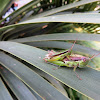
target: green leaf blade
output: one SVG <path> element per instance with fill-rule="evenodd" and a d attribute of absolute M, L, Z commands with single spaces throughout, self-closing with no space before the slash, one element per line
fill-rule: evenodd
<path fill-rule="evenodd" d="M 0 96 L 1 100 L 5 100 L 10 99 L 8 100 L 13 100 L 11 96 L 3 83 L 3 82 L 0 77 Z"/>
<path fill-rule="evenodd" d="M 56 15 L 49 16 L 45 17 L 32 19 L 22 22 L 21 23 L 21 24 L 28 23 L 39 23 L 54 22 L 59 22 L 74 23 L 89 23 L 96 24 L 100 24 L 100 17 L 99 19 L 100 15 L 98 12 L 98 14 L 94 14 L 90 13 L 92 14 L 84 13 L 79 13 L 77 14 L 70 14 Z"/>
<path fill-rule="evenodd" d="M 28 37 L 26 38 L 18 39 L 10 40 L 14 42 L 19 42 L 23 43 L 28 42 L 32 42 L 43 41 L 47 41 L 60 40 L 77 40 L 75 39 L 80 40 L 93 41 L 100 41 L 100 35 L 98 34 L 92 34 L 84 33 L 86 34 L 82 33 L 78 34 L 80 33 L 60 33 L 56 34 L 58 33 L 52 33 L 54 34 L 41 35 Z"/>
<path fill-rule="evenodd" d="M 24 84 L 21 80 L 18 79 L 18 78 L 5 68 L 3 67 L 2 71 L 1 69 L 0 71 L 2 75 L 2 76 L 5 80 L 9 86 L 18 98 L 20 100 L 31 100 L 33 97 L 33 100 L 37 100 L 33 94 L 32 96 L 32 94 L 29 90 Z"/>
<path fill-rule="evenodd" d="M 0 62 L 1 64 L 12 72 L 27 85 L 32 89 L 36 91 L 35 92 L 39 94 L 41 97 L 47 99 L 45 100 L 50 100 L 52 99 L 57 100 L 61 100 L 62 97 L 64 99 L 62 100 L 67 100 L 67 97 L 66 97 L 58 91 L 45 80 L 33 71 L 28 68 L 23 64 L 18 62 L 17 60 L 13 59 L 5 54 L 0 53 L 0 54 L 2 57 L 0 58 Z M 8 60 L 9 58 L 9 62 Z"/>

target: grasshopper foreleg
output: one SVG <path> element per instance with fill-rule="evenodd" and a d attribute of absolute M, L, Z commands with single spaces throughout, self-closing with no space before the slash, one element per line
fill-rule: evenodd
<path fill-rule="evenodd" d="M 76 69 L 79 65 L 78 63 L 77 66 L 72 66 L 74 67 L 73 71 L 74 71 L 76 75 L 79 80 L 82 80 L 79 76 L 76 71 Z"/>
<path fill-rule="evenodd" d="M 76 75 L 79 80 L 82 80 L 76 72 L 77 71 L 74 71 Z"/>

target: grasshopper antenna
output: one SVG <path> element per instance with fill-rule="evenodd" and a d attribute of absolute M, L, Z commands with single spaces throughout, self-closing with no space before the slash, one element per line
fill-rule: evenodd
<path fill-rule="evenodd" d="M 52 57 L 62 55 L 60 54 L 64 54 L 71 51 L 74 46 L 74 44 L 75 44 L 77 39 L 73 42 L 75 43 L 70 47 L 72 48 L 64 52 L 57 54 L 52 55 Z"/>
<path fill-rule="evenodd" d="M 95 57 L 95 54 L 93 55 L 92 56 L 89 60 L 90 60 Z"/>
<path fill-rule="evenodd" d="M 77 40 L 77 37 L 76 39 L 71 47 L 70 51 L 69 49 L 68 52 L 70 52 L 71 51 L 75 44 Z"/>
<path fill-rule="evenodd" d="M 99 52 L 96 56 L 95 54 L 88 60 L 90 60 L 99 55 L 100 55 L 100 54 Z"/>
<path fill-rule="evenodd" d="M 95 54 L 93 55 L 92 56 L 89 60 L 90 60 L 99 55 L 100 54 L 99 52 L 96 56 Z M 91 68 L 93 68 L 89 65 L 86 66 Z"/>

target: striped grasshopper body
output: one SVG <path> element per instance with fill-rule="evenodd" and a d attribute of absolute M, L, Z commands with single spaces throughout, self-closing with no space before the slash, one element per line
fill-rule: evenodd
<path fill-rule="evenodd" d="M 91 59 L 99 55 L 100 53 L 96 55 L 93 55 L 91 58 L 83 56 L 76 54 L 72 54 L 72 49 L 74 45 L 76 41 L 75 41 L 71 48 L 71 49 L 67 50 L 63 52 L 58 53 L 52 50 L 47 52 L 49 53 L 45 55 L 47 56 L 44 58 L 45 62 L 48 62 L 52 64 L 57 65 L 60 67 L 60 66 L 73 67 L 74 68 L 74 72 L 75 72 L 77 77 L 81 80 L 81 79 L 77 73 L 75 71 L 77 67 L 81 68 L 90 67 L 88 64 Z"/>
<path fill-rule="evenodd" d="M 44 59 L 46 62 L 49 62 L 57 65 L 60 66 L 72 67 L 77 68 L 77 67 L 82 68 L 86 67 L 86 66 L 89 62 L 90 58 L 83 56 L 75 54 L 71 54 L 71 50 L 70 52 L 67 50 L 63 52 L 57 53 L 54 51 L 53 50 L 49 51 L 49 52 Z"/>
<path fill-rule="evenodd" d="M 90 58 L 83 56 L 75 54 L 72 54 L 72 49 L 76 41 L 75 39 L 75 41 L 71 48 L 70 49 L 63 52 L 57 53 L 54 51 L 53 50 L 49 51 L 48 52 L 48 53 L 44 59 L 47 63 L 48 62 L 55 64 L 59 66 L 74 67 L 74 72 L 77 67 L 82 68 L 87 67 L 85 66 L 89 63 L 90 59 Z"/>
<path fill-rule="evenodd" d="M 79 76 L 75 71 L 77 67 L 82 68 L 87 67 L 85 66 L 89 63 L 90 59 L 90 58 L 83 56 L 75 54 L 73 54 L 72 55 L 71 50 L 67 50 L 63 52 L 57 53 L 55 51 L 51 50 L 52 51 L 49 51 L 45 58 L 44 57 L 45 62 L 50 62 L 52 64 L 58 65 L 59 67 L 64 66 L 69 67 L 73 67 L 74 69 L 74 71 L 76 75 L 79 79 L 80 80 L 82 80 Z"/>

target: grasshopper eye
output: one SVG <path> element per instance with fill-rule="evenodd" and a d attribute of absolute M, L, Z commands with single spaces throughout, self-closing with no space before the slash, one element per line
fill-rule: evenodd
<path fill-rule="evenodd" d="M 86 62 L 87 59 L 85 58 L 83 58 L 83 62 Z"/>

